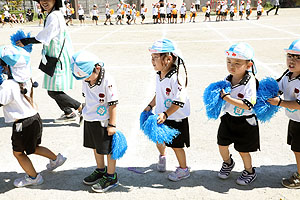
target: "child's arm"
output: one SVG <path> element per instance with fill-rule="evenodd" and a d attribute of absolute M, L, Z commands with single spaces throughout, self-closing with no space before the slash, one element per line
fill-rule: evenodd
<path fill-rule="evenodd" d="M 272 105 L 279 106 L 291 109 L 295 109 L 300 110 L 300 106 L 299 102 L 298 104 L 299 100 L 293 101 L 287 101 L 283 100 L 279 97 L 273 97 L 275 98 L 271 98 L 266 101 L 268 102 Z"/>
<path fill-rule="evenodd" d="M 247 110 L 249 110 L 249 107 L 241 100 L 233 98 L 229 95 L 228 94 L 227 92 L 226 94 L 223 88 L 221 91 L 221 97 L 223 97 L 223 101 L 224 100 L 229 103 L 240 108 Z"/>
<path fill-rule="evenodd" d="M 109 136 L 114 135 L 116 132 L 116 105 L 113 105 L 109 106 L 109 115 L 110 117 L 107 129 L 108 133 Z"/>
<path fill-rule="evenodd" d="M 165 111 L 165 112 L 158 114 L 157 122 L 158 124 L 162 124 L 167 118 L 169 116 L 176 112 L 180 107 L 180 106 L 173 104 L 172 104 L 170 108 Z"/>
<path fill-rule="evenodd" d="M 156 94 L 151 101 L 144 110 L 144 111 L 148 111 L 152 110 L 152 109 L 156 104 Z"/>

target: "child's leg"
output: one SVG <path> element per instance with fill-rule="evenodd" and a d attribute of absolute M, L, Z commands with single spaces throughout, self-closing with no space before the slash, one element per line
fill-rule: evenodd
<path fill-rule="evenodd" d="M 245 170 L 246 170 L 250 173 L 254 172 L 252 170 L 252 163 L 251 156 L 249 152 L 239 152 L 239 153 L 242 158 L 244 165 Z"/>
<path fill-rule="evenodd" d="M 31 177 L 37 177 L 37 174 L 33 166 L 31 161 L 27 155 L 23 152 L 19 152 L 13 151 L 13 155 L 14 155 L 25 172 L 25 173 Z"/>
<path fill-rule="evenodd" d="M 159 144 L 157 143 L 156 145 L 159 152 L 161 156 L 165 156 L 165 152 L 166 146 L 163 144 Z"/>
<path fill-rule="evenodd" d="M 42 156 L 52 160 L 56 160 L 56 156 L 57 157 L 52 151 L 45 147 L 39 146 L 37 146 L 35 151 L 34 154 Z"/>
<path fill-rule="evenodd" d="M 107 155 L 107 173 L 113 175 L 115 173 L 116 165 L 116 160 L 113 160 L 111 157 L 111 155 Z"/>
<path fill-rule="evenodd" d="M 172 148 L 174 151 L 176 155 L 177 159 L 179 163 L 180 168 L 184 169 L 187 168 L 186 161 L 186 157 L 185 152 L 183 148 Z"/>
<path fill-rule="evenodd" d="M 96 151 L 96 149 L 92 149 L 94 150 L 94 154 L 97 165 L 97 168 L 100 169 L 104 169 L 105 167 L 104 159 L 104 155 L 100 154 L 99 155 Z"/>
<path fill-rule="evenodd" d="M 294 152 L 296 160 L 297 166 L 297 171 L 299 175 L 300 173 L 300 152 Z"/>
<path fill-rule="evenodd" d="M 222 158 L 225 163 L 230 164 L 231 160 L 230 157 L 229 146 L 223 146 L 219 145 L 219 151 Z"/>

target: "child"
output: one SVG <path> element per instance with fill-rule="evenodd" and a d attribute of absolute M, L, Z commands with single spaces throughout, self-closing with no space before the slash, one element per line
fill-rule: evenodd
<path fill-rule="evenodd" d="M 181 23 L 185 23 L 186 11 L 185 3 L 183 3 L 180 9 L 180 12 L 181 16 L 180 14 L 181 22 Z"/>
<path fill-rule="evenodd" d="M 272 98 L 268 100 L 269 104 L 280 106 L 286 108 L 285 113 L 289 119 L 288 131 L 287 144 L 291 145 L 291 149 L 294 153 L 296 159 L 297 167 L 297 171 L 290 178 L 281 180 L 282 185 L 288 188 L 300 188 L 300 133 L 300 92 L 299 94 L 300 88 L 300 39 L 293 41 L 289 48 L 285 50 L 287 54 L 287 64 L 288 70 L 286 70 L 282 76 L 277 80 L 278 82 L 280 93 L 284 95 L 284 100 L 279 97 Z"/>
<path fill-rule="evenodd" d="M 221 4 L 221 21 L 225 21 L 227 8 L 227 5 L 225 1 L 222 1 Z"/>
<path fill-rule="evenodd" d="M 72 72 L 76 79 L 83 80 L 82 85 L 82 90 L 86 105 L 85 106 L 82 111 L 84 122 L 84 147 L 91 148 L 93 149 L 97 167 L 92 174 L 83 179 L 83 183 L 87 185 L 92 185 L 92 189 L 96 192 L 105 192 L 113 188 L 118 186 L 119 182 L 117 177 L 117 173 L 115 173 L 116 164 L 116 160 L 111 159 L 111 151 L 112 137 L 116 132 L 116 104 L 118 104 L 117 89 L 113 78 L 105 71 L 104 64 L 94 55 L 90 53 L 81 51 L 73 55 L 71 64 Z M 107 155 L 107 167 L 105 166 L 104 155 Z"/>
<path fill-rule="evenodd" d="M 206 6 L 207 9 L 206 10 L 204 23 L 207 19 L 208 17 L 209 21 L 211 21 L 210 16 L 210 1 L 207 1 Z"/>
<path fill-rule="evenodd" d="M 62 165 L 67 159 L 60 154 L 56 155 L 46 147 L 40 146 L 42 134 L 42 121 L 39 114 L 35 109 L 33 99 L 33 92 L 31 79 L 30 56 L 25 50 L 19 47 L 7 46 L 2 46 L 0 49 L 0 65 L 4 68 L 4 72 L 9 77 L 0 86 L 0 106 L 3 106 L 3 111 L 6 123 L 13 123 L 11 141 L 12 139 L 13 154 L 16 158 L 26 174 L 25 177 L 19 178 L 14 181 L 14 187 L 22 187 L 32 185 L 39 185 L 43 183 L 43 177 L 36 172 L 29 157 L 30 154 L 36 154 L 50 159 L 50 163 L 46 166 L 48 170 L 53 170 Z M 27 94 L 30 90 L 30 95 Z"/>
<path fill-rule="evenodd" d="M 145 6 L 144 3 L 142 3 L 141 6 L 141 17 L 142 19 L 141 24 L 143 24 L 145 19 L 146 8 L 143 7 Z"/>
<path fill-rule="evenodd" d="M 39 3 L 38 5 L 37 3 L 38 16 L 39 22 L 39 26 L 43 25 L 43 14 L 42 10 Z"/>
<path fill-rule="evenodd" d="M 230 21 L 233 21 L 234 13 L 235 6 L 234 8 L 234 6 L 235 2 L 233 0 L 230 5 Z"/>
<path fill-rule="evenodd" d="M 132 8 L 131 19 L 130 24 L 133 20 L 134 24 L 136 24 L 136 5 L 134 4 L 132 4 Z"/>
<path fill-rule="evenodd" d="M 240 4 L 239 13 L 240 19 L 241 21 L 243 16 L 244 10 L 244 1 L 241 1 L 241 6 Z"/>
<path fill-rule="evenodd" d="M 19 21 L 16 16 L 15 14 L 12 14 L 11 18 L 11 22 L 14 23 L 19 23 Z"/>
<path fill-rule="evenodd" d="M 98 25 L 98 23 L 99 11 L 97 9 L 97 5 L 95 4 L 93 5 L 92 14 L 92 20 L 94 24 L 94 20 L 95 22 L 95 24 Z"/>
<path fill-rule="evenodd" d="M 122 13 L 121 4 L 118 4 L 117 7 L 117 20 L 116 24 L 120 23 L 121 26 L 122 24 Z"/>
<path fill-rule="evenodd" d="M 156 24 L 158 19 L 158 9 L 154 3 L 153 5 L 152 13 L 153 17 L 153 23 Z"/>
<path fill-rule="evenodd" d="M 172 7 L 170 3 L 167 3 L 166 11 L 167 15 L 167 18 L 168 24 L 171 23 L 171 15 L 172 11 L 171 7 Z"/>
<path fill-rule="evenodd" d="M 221 14 L 221 12 L 222 6 L 220 1 L 217 1 L 216 14 L 216 21 L 220 21 L 221 19 L 222 12 Z"/>
<path fill-rule="evenodd" d="M 6 7 L 4 7 L 4 14 L 3 12 L 4 18 L 2 26 L 2 29 L 6 23 L 9 23 L 12 28 L 13 26 L 11 22 L 11 14 L 9 13 L 9 9 Z"/>
<path fill-rule="evenodd" d="M 20 23 L 25 23 L 25 20 L 22 13 L 19 13 L 19 15 L 20 21 L 19 19 Z"/>
<path fill-rule="evenodd" d="M 159 10 L 160 16 L 160 23 L 165 23 L 166 19 L 164 18 L 166 17 L 164 4 L 162 1 L 160 4 Z"/>
<path fill-rule="evenodd" d="M 72 20 L 73 16 L 71 4 L 69 3 L 66 4 L 67 18 L 66 24 L 68 27 L 69 23 L 73 26 L 73 21 Z"/>
<path fill-rule="evenodd" d="M 130 18 L 131 20 L 130 13 L 130 6 L 131 5 L 127 4 L 125 14 L 127 18 L 127 22 L 126 22 L 129 26 L 130 24 Z"/>
<path fill-rule="evenodd" d="M 177 15 L 178 11 L 176 7 L 176 5 L 177 4 L 173 3 L 173 7 L 172 11 L 173 17 L 173 23 L 177 23 Z"/>
<path fill-rule="evenodd" d="M 261 16 L 262 14 L 262 8 L 263 8 L 261 4 L 262 3 L 261 0 L 260 0 L 256 3 L 258 4 L 257 7 L 257 19 L 258 21 Z"/>
<path fill-rule="evenodd" d="M 234 167 L 235 163 L 231 157 L 229 150 L 229 145 L 233 143 L 235 148 L 239 153 L 243 161 L 245 170 L 243 170 L 242 174 L 236 181 L 237 184 L 242 185 L 248 185 L 256 179 L 256 174 L 255 170 L 252 166 L 251 156 L 249 152 L 254 152 L 260 148 L 259 139 L 259 131 L 257 119 L 252 109 L 256 101 L 256 79 L 254 75 L 254 65 L 253 61 L 254 51 L 247 43 L 238 43 L 233 45 L 226 51 L 227 59 L 227 69 L 230 74 L 225 80 L 231 83 L 231 93 L 225 93 L 223 89 L 221 92 L 221 98 L 226 101 L 224 109 L 224 114 L 221 118 L 221 122 L 219 126 L 217 141 L 220 153 L 224 162 L 223 162 L 222 167 L 217 176 L 222 179 L 227 179 Z"/>
<path fill-rule="evenodd" d="M 190 23 L 193 17 L 193 23 L 195 23 L 196 12 L 195 5 L 194 3 L 191 4 L 190 13 L 191 11 L 190 21 L 189 21 Z"/>
<path fill-rule="evenodd" d="M 114 24 L 111 22 L 111 16 L 108 2 L 105 7 L 106 7 L 105 11 L 106 19 L 104 23 L 104 25 L 107 25 L 106 22 L 109 21 L 111 26 L 112 25 Z"/>
<path fill-rule="evenodd" d="M 175 129 L 179 130 L 180 134 L 169 144 L 157 144 L 157 147 L 160 153 L 157 167 L 158 171 L 162 172 L 166 171 L 166 157 L 165 150 L 166 146 L 171 147 L 174 151 L 179 162 L 179 166 L 176 171 L 169 174 L 168 178 L 173 181 L 178 181 L 182 179 L 187 178 L 191 175 L 188 166 L 187 168 L 184 146 L 188 147 L 190 146 L 189 133 L 188 117 L 190 114 L 190 106 L 189 99 L 186 92 L 187 81 L 187 77 L 184 85 L 183 83 L 178 75 L 179 71 L 180 63 L 182 63 L 186 74 L 186 69 L 179 51 L 175 46 L 173 42 L 167 39 L 163 39 L 155 42 L 149 50 L 152 54 L 152 64 L 157 72 L 156 83 L 156 94 L 144 111 L 150 111 L 155 105 L 155 112 L 158 116 L 157 123 L 161 124 L 163 123 Z"/>
<path fill-rule="evenodd" d="M 80 23 L 80 25 L 84 25 L 85 22 L 83 21 L 85 21 L 84 10 L 81 5 L 79 5 L 78 12 Z"/>
<path fill-rule="evenodd" d="M 246 19 L 249 20 L 249 17 L 251 13 L 251 1 L 249 0 L 247 1 L 246 10 Z"/>

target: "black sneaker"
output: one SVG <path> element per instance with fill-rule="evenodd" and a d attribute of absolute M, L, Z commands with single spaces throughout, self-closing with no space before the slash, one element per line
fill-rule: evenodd
<path fill-rule="evenodd" d="M 92 185 L 96 184 L 99 180 L 101 180 L 106 173 L 107 169 L 106 166 L 104 172 L 98 171 L 97 169 L 93 171 L 94 172 L 90 175 L 84 178 L 83 183 L 87 185 Z"/>
<path fill-rule="evenodd" d="M 282 185 L 288 188 L 292 188 L 290 189 L 296 188 L 294 189 L 300 188 L 300 176 L 298 172 L 294 173 L 290 178 L 286 179 L 284 179 L 281 181 Z"/>
<path fill-rule="evenodd" d="M 231 156 L 230 154 L 231 164 L 226 163 L 224 162 L 222 163 L 222 167 L 219 172 L 218 175 L 219 178 L 223 179 L 227 179 L 229 176 L 231 172 L 235 165 L 235 163 L 231 157 Z"/>
<path fill-rule="evenodd" d="M 73 111 L 72 113 L 67 115 L 65 114 L 64 113 L 61 117 L 54 120 L 54 123 L 61 123 L 75 121 L 76 119 L 76 115 Z"/>
<path fill-rule="evenodd" d="M 115 173 L 113 178 L 109 177 L 106 175 L 103 176 L 102 179 L 100 179 L 98 183 L 92 186 L 92 190 L 99 193 L 103 193 L 118 186 L 119 184 L 118 177 L 117 179 L 117 174 Z"/>
<path fill-rule="evenodd" d="M 247 170 L 243 170 L 242 174 L 241 175 L 236 181 L 237 184 L 246 186 L 247 185 L 248 185 L 253 182 L 256 178 L 257 176 L 255 170 L 255 168 L 252 168 L 253 172 L 251 173 L 250 174 Z"/>

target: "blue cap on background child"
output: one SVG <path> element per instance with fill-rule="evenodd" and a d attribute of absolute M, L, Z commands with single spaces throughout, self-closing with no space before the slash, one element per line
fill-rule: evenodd
<path fill-rule="evenodd" d="M 95 55 L 91 53 L 84 51 L 79 51 L 72 56 L 71 61 L 71 69 L 74 77 L 78 80 L 86 79 L 86 78 L 90 77 L 93 72 L 94 69 L 96 64 L 98 64 L 102 67 L 104 67 L 104 63 Z"/>
<path fill-rule="evenodd" d="M 287 53 L 300 55 L 300 39 L 296 39 L 298 40 L 293 41 L 291 45 L 288 47 L 290 48 L 284 49 Z"/>
<path fill-rule="evenodd" d="M 183 58 L 181 52 L 176 46 L 176 44 L 172 41 L 168 39 L 165 38 L 163 39 L 158 40 L 153 43 L 152 47 L 149 48 L 149 51 L 152 53 L 169 53 L 169 52 L 174 54 L 175 56 L 180 57 L 183 61 Z"/>

